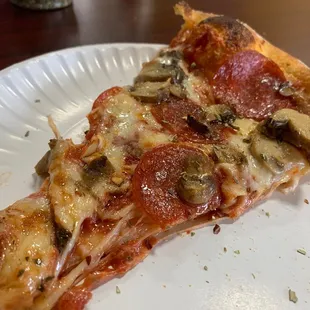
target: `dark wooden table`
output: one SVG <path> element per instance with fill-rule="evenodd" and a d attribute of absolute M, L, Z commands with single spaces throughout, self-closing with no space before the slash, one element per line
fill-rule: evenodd
<path fill-rule="evenodd" d="M 62 10 L 46 12 L 30 11 L 18 8 L 10 4 L 9 0 L 0 0 L 0 69 L 28 58 L 44 53 L 69 47 L 88 44 L 114 42 L 133 42 L 168 43 L 181 25 L 181 19 L 174 15 L 172 7 L 176 0 L 73 0 L 74 5 Z M 310 0 L 193 0 L 188 0 L 192 7 L 216 13 L 225 14 L 242 20 L 246 22 L 272 42 L 310 65 Z"/>

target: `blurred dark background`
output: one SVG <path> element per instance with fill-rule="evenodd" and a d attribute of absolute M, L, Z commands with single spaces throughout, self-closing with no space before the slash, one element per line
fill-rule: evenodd
<path fill-rule="evenodd" d="M 73 0 L 73 6 L 61 10 L 44 12 L 21 9 L 14 6 L 7 0 L 0 0 L 0 69 L 28 58 L 44 53 L 56 50 L 79 45 L 113 42 L 131 42 L 168 43 L 182 24 L 181 18 L 174 15 L 172 6 L 178 1 L 174 0 Z M 189 4 L 194 8 L 216 13 L 228 15 L 243 20 L 276 45 L 294 55 L 310 65 L 310 42 L 309 38 L 310 32 L 310 0 L 261 0 L 257 1 L 245 0 L 188 0 Z"/>

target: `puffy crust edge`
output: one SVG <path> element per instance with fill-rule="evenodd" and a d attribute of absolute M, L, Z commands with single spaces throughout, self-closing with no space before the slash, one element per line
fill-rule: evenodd
<path fill-rule="evenodd" d="M 255 50 L 277 63 L 285 75 L 287 79 L 300 85 L 304 90 L 306 94 L 310 96 L 310 68 L 301 61 L 273 45 L 265 39 L 249 26 L 241 21 L 236 20 L 248 29 L 253 34 L 254 41 L 250 42 L 247 46 L 243 48 L 245 50 L 250 49 Z M 222 16 L 191 9 L 189 5 L 185 2 L 177 3 L 174 8 L 176 14 L 182 16 L 184 20 L 181 30 L 184 34 L 185 30 L 189 30 L 204 20 L 211 17 L 217 17 Z M 224 29 L 221 31 L 228 31 L 228 29 Z"/>

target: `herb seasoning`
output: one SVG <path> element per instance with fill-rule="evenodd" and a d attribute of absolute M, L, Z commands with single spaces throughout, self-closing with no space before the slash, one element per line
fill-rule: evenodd
<path fill-rule="evenodd" d="M 297 251 L 299 254 L 306 255 L 306 251 L 303 249 L 298 249 Z"/>

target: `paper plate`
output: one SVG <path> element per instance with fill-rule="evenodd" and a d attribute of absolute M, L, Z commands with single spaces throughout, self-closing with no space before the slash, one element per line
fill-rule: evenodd
<path fill-rule="evenodd" d="M 304 202 L 310 198 L 309 178 L 303 180 L 301 185 L 294 194 L 289 195 L 275 194 L 267 201 L 252 209 L 234 223 L 222 223 L 220 234 L 214 235 L 210 226 L 197 231 L 194 236 L 190 234 L 176 237 L 158 246 L 147 259 L 123 277 L 112 280 L 94 291 L 94 296 L 86 308 L 90 310 L 108 309 L 145 310 L 171 309 L 186 310 L 202 310 L 262 309 L 267 310 L 310 309 L 310 206 Z M 130 84 L 144 62 L 150 60 L 161 45 L 141 44 L 110 44 L 74 48 L 48 54 L 20 63 L 2 71 L 0 75 L 0 184 L 1 210 L 18 199 L 25 197 L 36 189 L 37 183 L 33 167 L 46 151 L 48 142 L 53 136 L 47 122 L 47 115 L 51 115 L 63 135 L 78 141 L 81 137 L 81 133 L 89 127 L 85 116 L 90 110 L 94 99 L 104 90 L 112 86 Z M 296 292 L 298 299 L 296 304 L 289 301 L 288 292 L 289 288 Z M 308 250 L 309 254 L 303 255 L 297 252 L 298 248 Z M 116 286 L 120 288 L 121 294 L 116 294 Z"/>

